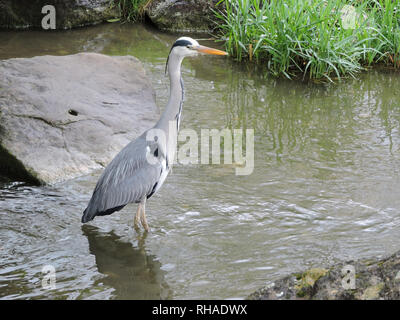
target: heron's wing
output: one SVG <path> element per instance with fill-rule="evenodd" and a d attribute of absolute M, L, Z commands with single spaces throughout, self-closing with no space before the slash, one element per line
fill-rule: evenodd
<path fill-rule="evenodd" d="M 117 155 L 106 168 L 98 181 L 89 204 L 84 213 L 82 218 L 82 222 L 86 222 L 92 220 L 95 216 L 110 214 L 121 209 L 127 204 L 133 202 L 138 202 L 151 193 L 155 189 L 162 172 L 162 160 L 163 155 L 159 150 L 157 142 L 151 141 L 147 141 L 144 134 L 130 143 L 123 149 Z"/>

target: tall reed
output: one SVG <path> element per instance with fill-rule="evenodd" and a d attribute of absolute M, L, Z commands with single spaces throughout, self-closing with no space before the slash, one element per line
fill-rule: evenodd
<path fill-rule="evenodd" d="M 270 71 L 276 75 L 283 75 L 289 78 L 300 73 L 305 77 L 320 79 L 324 78 L 331 82 L 335 78 L 339 79 L 344 76 L 353 76 L 365 66 L 379 62 L 391 63 L 394 67 L 400 67 L 399 45 L 400 37 L 400 0 L 368 0 L 364 1 L 356 0 L 288 0 L 284 1 L 276 0 L 263 1 L 259 0 L 221 0 L 224 4 L 226 9 L 214 12 L 219 19 L 221 36 L 225 41 L 227 50 L 240 61 L 246 59 L 260 63 L 265 63 Z"/>

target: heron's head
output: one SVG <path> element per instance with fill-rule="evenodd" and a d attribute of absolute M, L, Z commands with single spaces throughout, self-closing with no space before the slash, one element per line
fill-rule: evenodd
<path fill-rule="evenodd" d="M 182 57 L 195 56 L 199 54 L 222 55 L 226 55 L 229 53 L 219 50 L 200 45 L 197 41 L 189 37 L 182 37 L 177 39 L 173 45 L 171 49 L 170 55 L 175 54 Z"/>
<path fill-rule="evenodd" d="M 182 59 L 185 57 L 196 56 L 200 54 L 217 55 L 228 55 L 228 53 L 224 51 L 219 50 L 200 45 L 197 41 L 189 37 L 181 37 L 175 41 L 171 48 L 167 61 L 168 66 L 168 60 L 173 56 Z"/>

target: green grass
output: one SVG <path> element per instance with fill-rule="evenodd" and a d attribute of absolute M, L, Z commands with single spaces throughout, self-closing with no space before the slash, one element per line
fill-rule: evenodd
<path fill-rule="evenodd" d="M 122 21 L 135 22 L 138 20 L 142 19 L 144 15 L 144 11 L 146 7 L 151 1 L 152 0 L 113 0 L 115 5 L 118 6 L 120 13 L 121 19 Z"/>
<path fill-rule="evenodd" d="M 276 0 L 263 1 L 259 0 L 221 0 L 219 5 L 224 4 L 225 10 L 215 11 L 220 27 L 221 37 L 225 42 L 227 51 L 239 61 L 246 59 L 260 63 L 265 64 L 274 75 L 283 75 L 289 78 L 300 74 L 313 79 L 324 79 L 331 81 L 346 76 L 353 76 L 367 66 L 378 63 L 388 64 L 396 68 L 400 68 L 400 0 L 331 0 L 288 0 L 284 1 Z"/>

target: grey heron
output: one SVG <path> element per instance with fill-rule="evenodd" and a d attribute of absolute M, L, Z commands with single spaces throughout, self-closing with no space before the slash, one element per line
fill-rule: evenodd
<path fill-rule="evenodd" d="M 171 169 L 174 150 L 168 147 L 170 142 L 174 137 L 170 129 L 171 122 L 178 133 L 182 109 L 184 91 L 181 76 L 181 63 L 185 57 L 195 56 L 201 53 L 215 55 L 227 55 L 226 52 L 200 45 L 196 40 L 188 37 L 181 37 L 174 42 L 167 59 L 166 68 L 169 74 L 170 86 L 170 93 L 168 102 L 160 118 L 153 128 L 149 129 L 122 149 L 108 165 L 100 176 L 88 205 L 83 214 L 81 222 L 85 223 L 92 220 L 97 216 L 109 215 L 120 210 L 129 203 L 139 203 L 134 220 L 134 226 L 138 229 L 139 221 L 145 230 L 149 230 L 145 212 L 146 200 L 159 190 Z M 149 133 L 158 132 L 153 139 L 149 139 Z"/>

